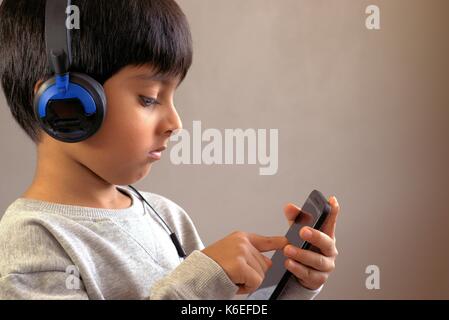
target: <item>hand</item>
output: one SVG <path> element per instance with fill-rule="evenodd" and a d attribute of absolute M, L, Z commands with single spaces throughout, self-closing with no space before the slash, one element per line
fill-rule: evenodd
<path fill-rule="evenodd" d="M 240 287 L 237 294 L 241 294 L 250 293 L 256 290 L 262 282 L 268 269 L 272 265 L 272 261 L 260 252 L 264 252 L 281 249 L 288 244 L 287 238 L 279 236 L 271 237 L 267 237 L 245 232 L 237 231 L 209 246 L 202 250 L 202 252 L 218 263 L 224 270 L 228 276 L 234 283 Z"/>
<path fill-rule="evenodd" d="M 322 286 L 327 280 L 330 274 L 335 268 L 335 263 L 338 252 L 336 246 L 335 231 L 336 225 L 336 221 L 340 208 L 337 200 L 334 196 L 328 199 L 331 206 L 331 212 L 320 231 L 314 229 L 309 227 L 303 227 L 299 233 L 300 237 L 318 249 L 319 253 L 309 250 L 304 250 L 290 244 L 284 248 L 284 255 L 289 258 L 285 260 L 285 267 L 295 276 L 301 285 L 311 290 L 315 290 Z M 290 203 L 284 207 L 284 212 L 290 225 L 294 222 L 301 209 Z M 293 249 L 292 253 L 287 252 L 289 249 Z"/>

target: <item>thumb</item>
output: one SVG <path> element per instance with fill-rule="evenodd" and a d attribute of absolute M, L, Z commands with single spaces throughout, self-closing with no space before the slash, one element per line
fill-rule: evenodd
<path fill-rule="evenodd" d="M 329 198 L 329 202 L 331 205 L 331 210 L 330 214 L 326 220 L 321 230 L 332 238 L 334 239 L 335 237 L 336 224 L 337 218 L 339 214 L 340 208 L 338 201 L 335 196 L 333 196 Z"/>
<path fill-rule="evenodd" d="M 301 208 L 291 203 L 289 203 L 285 206 L 284 207 L 284 214 L 287 219 L 289 226 L 291 226 L 295 221 L 297 217 L 300 213 L 301 212 Z"/>
<path fill-rule="evenodd" d="M 250 242 L 258 251 L 263 252 L 275 250 L 283 248 L 284 246 L 288 244 L 288 241 L 286 237 L 281 236 L 277 236 L 267 237 L 255 234 L 254 234 L 249 233 L 248 238 Z"/>

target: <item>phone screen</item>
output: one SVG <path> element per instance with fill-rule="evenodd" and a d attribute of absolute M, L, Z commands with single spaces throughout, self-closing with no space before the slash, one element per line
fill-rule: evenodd
<path fill-rule="evenodd" d="M 299 235 L 299 230 L 305 226 L 312 227 L 319 230 L 330 212 L 330 206 L 321 192 L 314 190 L 309 196 L 302 207 L 300 212 L 295 221 L 291 226 L 286 235 L 289 243 L 294 245 L 303 249 L 309 249 L 310 244 L 301 239 Z M 292 275 L 285 267 L 284 263 L 287 258 L 283 253 L 282 249 L 275 252 L 272 258 L 272 266 L 268 270 L 262 283 L 259 288 L 248 296 L 246 300 L 275 300 L 283 290 L 287 282 Z"/>

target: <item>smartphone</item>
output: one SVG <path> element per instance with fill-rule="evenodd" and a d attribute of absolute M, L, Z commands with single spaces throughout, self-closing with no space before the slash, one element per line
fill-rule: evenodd
<path fill-rule="evenodd" d="M 304 226 L 308 226 L 318 230 L 320 229 L 331 210 L 331 206 L 321 192 L 314 190 L 309 195 L 295 221 L 290 227 L 286 235 L 289 243 L 306 250 L 310 249 L 311 245 L 299 237 L 299 232 Z M 272 265 L 268 270 L 262 283 L 257 290 L 247 296 L 246 300 L 276 300 L 283 290 L 292 273 L 285 268 L 284 263 L 287 258 L 284 254 L 282 249 L 275 252 L 272 258 Z"/>

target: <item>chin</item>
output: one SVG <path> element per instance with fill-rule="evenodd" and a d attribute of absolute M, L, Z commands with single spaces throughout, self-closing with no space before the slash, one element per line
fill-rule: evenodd
<path fill-rule="evenodd" d="M 151 171 L 152 165 L 153 163 L 150 162 L 145 164 L 138 167 L 137 166 L 135 170 L 130 170 L 126 172 L 123 172 L 123 174 L 118 176 L 109 177 L 108 182 L 115 185 L 131 185 L 136 183 L 148 176 Z"/>
<path fill-rule="evenodd" d="M 126 184 L 132 184 L 137 182 L 143 179 L 149 175 L 151 171 L 152 165 L 152 163 L 149 164 L 149 165 L 144 168 L 146 169 L 144 169 L 138 173 L 137 177 L 135 177 L 134 181 Z"/>

